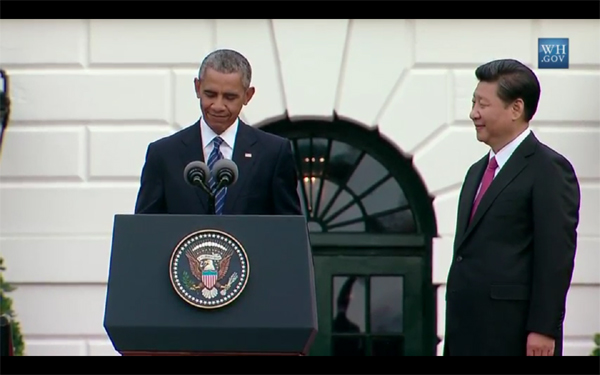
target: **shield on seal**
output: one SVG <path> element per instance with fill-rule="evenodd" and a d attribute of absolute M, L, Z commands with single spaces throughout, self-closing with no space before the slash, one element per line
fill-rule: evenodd
<path fill-rule="evenodd" d="M 217 280 L 217 271 L 215 270 L 206 270 L 202 271 L 202 281 L 206 287 L 208 289 L 212 289 L 214 286 Z"/>

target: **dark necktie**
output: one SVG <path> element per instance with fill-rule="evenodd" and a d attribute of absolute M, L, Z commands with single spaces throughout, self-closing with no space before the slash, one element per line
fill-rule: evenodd
<path fill-rule="evenodd" d="M 481 187 L 479 192 L 473 204 L 471 215 L 471 221 L 481 200 L 483 196 L 489 187 L 495 175 L 495 171 L 498 166 L 496 159 L 493 156 L 489 161 L 483 177 L 481 183 Z"/>
<path fill-rule="evenodd" d="M 208 159 L 208 167 L 212 172 L 214 165 L 218 160 L 223 159 L 223 156 L 220 150 L 220 147 L 223 142 L 222 138 L 217 136 L 213 140 L 213 149 Z M 215 199 L 215 214 L 220 215 L 222 214 L 225 198 L 226 192 L 226 188 L 223 188 L 216 194 Z M 217 183 L 216 179 L 211 175 L 209 182 L 209 187 L 214 194 Z"/>

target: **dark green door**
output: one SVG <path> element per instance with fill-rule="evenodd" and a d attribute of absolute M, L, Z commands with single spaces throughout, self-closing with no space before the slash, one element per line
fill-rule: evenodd
<path fill-rule="evenodd" d="M 311 349 L 310 355 L 321 356 L 409 356 L 422 355 L 423 341 L 423 331 L 422 258 L 406 256 L 329 256 L 316 255 L 314 259 L 316 284 L 319 332 Z"/>
<path fill-rule="evenodd" d="M 282 118 L 261 126 L 263 130 L 290 139 L 298 172 L 298 191 L 302 208 L 307 220 L 315 264 L 319 332 L 311 349 L 311 355 L 341 356 L 346 355 L 373 356 L 392 355 L 396 356 L 435 355 L 437 342 L 436 329 L 436 293 L 431 274 L 431 240 L 438 235 L 431 197 L 413 164 L 413 160 L 382 136 L 377 128 L 340 118 L 334 113 L 331 120 L 299 119 Z"/>

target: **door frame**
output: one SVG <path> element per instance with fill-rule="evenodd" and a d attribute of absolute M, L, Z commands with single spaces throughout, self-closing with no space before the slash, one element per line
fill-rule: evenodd
<path fill-rule="evenodd" d="M 422 355 L 423 340 L 422 307 L 423 294 L 421 288 L 423 258 L 419 255 L 410 257 L 397 255 L 383 256 L 359 256 L 346 254 L 341 256 L 327 255 L 315 256 L 315 274 L 317 289 L 317 301 L 319 324 L 319 332 L 313 345 L 315 351 L 323 353 L 331 353 L 332 341 L 331 327 L 333 319 L 333 301 L 337 298 L 333 294 L 333 277 L 338 276 L 374 277 L 381 276 L 401 276 L 403 280 L 402 304 L 403 328 L 401 333 L 374 333 L 366 332 L 360 335 L 367 338 L 367 347 L 370 348 L 370 337 L 403 336 L 404 356 Z M 369 327 L 370 310 L 366 307 L 371 304 L 369 300 L 370 292 L 367 288 L 365 295 L 365 326 Z"/>
<path fill-rule="evenodd" d="M 402 256 L 419 256 L 423 258 L 422 280 L 423 306 L 423 355 L 436 355 L 438 344 L 440 340 L 437 336 L 437 287 L 432 280 L 432 239 L 438 235 L 433 200 L 420 174 L 415 167 L 412 156 L 405 153 L 393 142 L 382 134 L 377 126 L 370 126 L 339 115 L 333 110 L 333 116 L 305 117 L 289 117 L 287 113 L 281 116 L 269 119 L 254 125 L 265 131 L 288 139 L 292 145 L 297 146 L 300 140 L 309 140 L 311 146 L 314 139 L 326 139 L 330 145 L 332 141 L 340 142 L 371 157 L 380 163 L 397 182 L 410 205 L 416 227 L 415 234 L 389 232 L 384 234 L 373 231 L 350 233 L 333 232 L 321 233 L 312 230 L 310 235 L 314 256 L 327 255 Z M 302 184 L 304 175 L 298 174 L 298 180 Z M 306 218 L 310 221 L 311 215 L 305 211 Z M 292 147 L 296 152 L 298 147 Z"/>
<path fill-rule="evenodd" d="M 386 234 L 344 233 L 317 233 L 311 232 L 309 236 L 316 268 L 317 258 L 324 257 L 367 257 L 375 259 L 392 257 L 400 260 L 420 259 L 419 265 L 420 269 L 419 274 L 420 292 L 421 316 L 420 323 L 421 345 L 420 350 L 411 350 L 410 355 L 407 351 L 405 355 L 435 356 L 440 340 L 437 335 L 437 305 L 436 294 L 437 286 L 432 284 L 431 263 L 431 241 L 426 235 Z M 319 306 L 325 303 L 330 305 L 331 301 L 317 301 L 317 309 L 319 321 L 319 332 L 326 328 L 321 325 L 322 313 Z M 315 269 L 315 284 L 318 289 L 321 282 L 317 273 L 319 269 Z M 405 327 L 415 322 L 404 320 Z M 331 287 L 331 281 L 328 280 L 325 285 Z M 317 300 L 321 294 L 317 289 Z"/>

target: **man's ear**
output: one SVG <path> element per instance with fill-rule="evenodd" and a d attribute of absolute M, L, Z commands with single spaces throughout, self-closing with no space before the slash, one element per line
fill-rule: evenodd
<path fill-rule="evenodd" d="M 511 112 L 512 120 L 515 121 L 522 117 L 524 114 L 524 103 L 522 99 L 517 99 L 512 103 L 511 108 Z"/>
<path fill-rule="evenodd" d="M 194 78 L 194 88 L 197 98 L 200 99 L 201 88 L 201 82 L 199 78 Z"/>
<path fill-rule="evenodd" d="M 244 105 L 247 105 L 255 94 L 255 87 L 249 87 L 246 91 L 244 101 Z"/>

